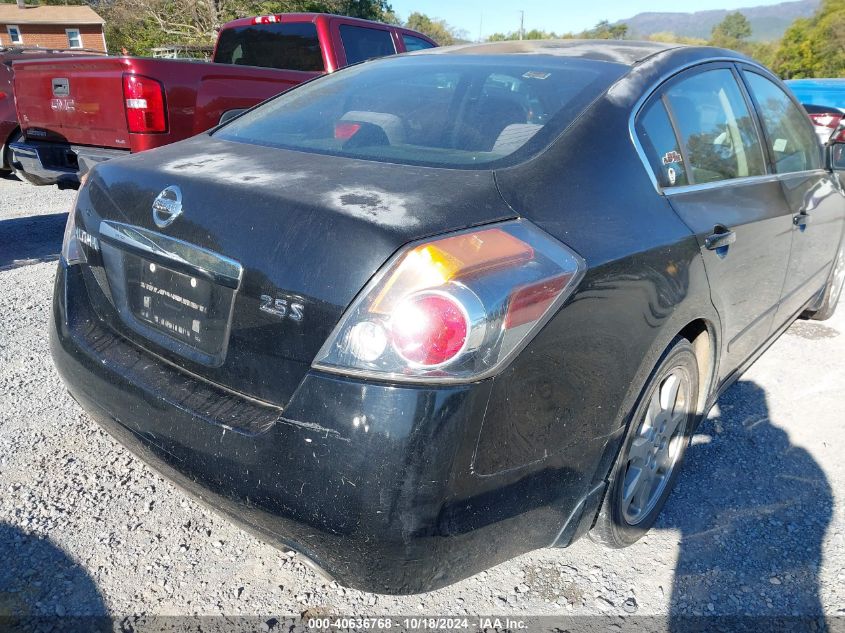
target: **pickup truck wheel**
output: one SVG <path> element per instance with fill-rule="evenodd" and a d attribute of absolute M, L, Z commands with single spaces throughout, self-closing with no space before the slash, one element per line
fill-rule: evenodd
<path fill-rule="evenodd" d="M 591 540 L 612 548 L 628 547 L 641 538 L 654 523 L 674 485 L 694 423 L 699 392 L 698 366 L 692 346 L 686 339 L 677 339 L 665 354 L 646 385 L 631 419 L 624 443 L 612 472 L 607 493 L 595 524 L 589 534 Z"/>
<path fill-rule="evenodd" d="M 21 180 L 24 180 L 21 174 L 12 166 L 12 156 L 10 144 L 20 141 L 23 137 L 22 133 L 18 130 L 7 140 L 2 157 L 2 165 L 0 165 L 4 170 L 10 171 Z"/>
<path fill-rule="evenodd" d="M 4 151 L 3 160 L 3 166 L 16 176 L 20 180 L 38 186 L 42 186 L 50 184 L 35 176 L 26 173 L 15 168 L 12 163 L 12 156 L 10 144 L 20 141 L 23 137 L 22 131 L 18 130 L 9 139 Z"/>
<path fill-rule="evenodd" d="M 31 175 L 17 169 L 12 164 L 12 154 L 9 145 L 23 139 L 22 131 L 18 130 L 9 139 L 4 151 L 3 162 L 6 167 L 20 180 L 38 186 L 42 186 L 52 184 L 44 181 L 36 176 Z"/>
<path fill-rule="evenodd" d="M 835 312 L 836 308 L 845 286 L 845 244 L 843 244 L 838 254 L 837 260 L 832 271 L 831 276 L 825 288 L 820 309 L 814 311 L 805 313 L 803 316 L 810 319 L 822 321 L 830 319 Z"/>

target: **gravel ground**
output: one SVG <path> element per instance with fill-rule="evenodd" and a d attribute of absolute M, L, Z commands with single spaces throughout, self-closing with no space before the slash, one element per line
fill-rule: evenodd
<path fill-rule="evenodd" d="M 55 262 L 62 231 L 62 216 L 74 193 L 34 187 L 0 177 L 0 558 L 0 614 L 251 614 L 372 614 L 653 615 L 765 614 L 845 616 L 845 413 L 845 309 L 826 323 L 798 322 L 723 398 L 694 438 L 684 471 L 657 528 L 633 547 L 612 552 L 583 539 L 569 549 L 536 551 L 440 591 L 411 597 L 375 596 L 325 583 L 291 553 L 282 553 L 248 535 L 183 495 L 110 438 L 67 396 L 50 361 L 46 332 Z"/>

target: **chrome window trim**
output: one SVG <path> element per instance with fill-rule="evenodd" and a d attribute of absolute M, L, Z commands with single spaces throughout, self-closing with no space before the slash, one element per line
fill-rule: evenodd
<path fill-rule="evenodd" d="M 699 183 L 668 188 L 662 191 L 662 195 L 667 196 L 672 196 L 687 193 L 708 190 L 728 186 L 742 186 L 761 183 L 779 181 L 789 178 L 801 177 L 813 175 L 824 175 L 828 172 L 823 169 L 816 169 L 796 172 L 789 172 L 781 174 L 769 174 L 723 180 L 705 183 Z"/>
<path fill-rule="evenodd" d="M 764 182 L 778 179 L 782 176 L 795 176 L 797 172 L 785 174 L 774 174 L 768 173 L 763 175 L 723 180 L 707 183 L 701 183 L 676 187 L 662 188 L 652 168 L 636 132 L 636 121 L 646 102 L 669 80 L 680 74 L 698 66 L 714 63 L 744 64 L 761 71 L 764 76 L 771 75 L 770 71 L 763 66 L 751 60 L 737 57 L 717 56 L 692 61 L 677 68 L 662 76 L 649 87 L 637 101 L 633 108 L 629 117 L 629 135 L 642 164 L 657 193 L 663 195 L 718 188 L 728 186 L 751 184 L 755 182 Z M 820 170 L 811 170 L 815 172 Z"/>
<path fill-rule="evenodd" d="M 778 175 L 774 174 L 764 174 L 764 175 L 736 178 L 710 182 L 693 184 L 667 188 L 662 191 L 663 196 L 672 196 L 686 193 L 709 190 L 723 187 L 728 183 L 732 186 L 743 186 L 757 183 L 772 182 L 779 180 Z"/>

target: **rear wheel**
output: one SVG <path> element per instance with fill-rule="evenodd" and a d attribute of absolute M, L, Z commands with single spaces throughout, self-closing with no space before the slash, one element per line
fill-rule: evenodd
<path fill-rule="evenodd" d="M 811 319 L 821 321 L 830 319 L 835 312 L 836 308 L 845 286 L 845 244 L 839 250 L 838 256 L 829 280 L 825 288 L 821 306 L 818 310 L 806 313 L 805 316 Z"/>
<path fill-rule="evenodd" d="M 631 545 L 644 535 L 654 523 L 675 483 L 694 422 L 699 392 L 698 366 L 692 346 L 686 339 L 678 339 L 666 353 L 645 387 L 632 417 L 624 443 L 612 473 L 607 493 L 595 525 L 590 533 L 591 539 L 612 548 L 619 548 Z"/>
<path fill-rule="evenodd" d="M 8 170 L 15 174 L 21 180 L 21 176 L 14 168 L 12 165 L 12 157 L 10 144 L 20 141 L 23 137 L 23 136 L 20 130 L 16 130 L 8 140 L 5 146 L 2 158 L 2 163 L 0 165 L 4 170 Z"/>

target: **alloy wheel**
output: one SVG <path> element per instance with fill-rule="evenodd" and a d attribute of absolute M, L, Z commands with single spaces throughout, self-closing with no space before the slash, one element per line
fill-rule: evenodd
<path fill-rule="evenodd" d="M 690 401 L 691 381 L 689 374 L 683 367 L 675 367 L 666 374 L 649 396 L 647 408 L 628 451 L 622 496 L 623 517 L 628 524 L 636 525 L 644 520 L 656 506 L 682 454 L 690 412 L 692 405 Z"/>

